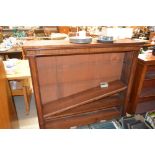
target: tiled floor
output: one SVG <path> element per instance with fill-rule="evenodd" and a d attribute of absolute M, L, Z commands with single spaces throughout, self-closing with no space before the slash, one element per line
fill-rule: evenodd
<path fill-rule="evenodd" d="M 25 107 L 24 100 L 23 96 L 20 96 L 14 97 L 16 109 L 17 109 L 17 114 L 18 116 L 20 129 L 38 129 L 39 127 L 38 121 L 36 108 L 35 103 L 34 96 L 32 95 L 30 106 L 30 112 L 27 116 L 25 112 Z"/>

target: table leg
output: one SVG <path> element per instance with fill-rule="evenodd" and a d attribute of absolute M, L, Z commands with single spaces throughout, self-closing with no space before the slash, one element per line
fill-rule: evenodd
<path fill-rule="evenodd" d="M 31 95 L 32 93 L 29 85 L 28 87 L 26 83 L 28 82 L 27 79 L 24 83 L 26 84 L 23 84 L 23 92 L 25 104 L 26 112 L 26 114 L 29 114 L 30 108 Z"/>

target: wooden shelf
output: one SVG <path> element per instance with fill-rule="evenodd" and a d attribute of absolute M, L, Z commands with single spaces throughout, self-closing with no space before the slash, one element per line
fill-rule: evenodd
<path fill-rule="evenodd" d="M 114 95 L 113 96 L 102 99 L 92 102 L 91 103 L 80 106 L 77 107 L 70 110 L 67 110 L 58 114 L 53 115 L 49 117 L 44 116 L 46 117 L 43 117 L 47 120 L 50 120 L 52 118 L 58 118 L 56 117 L 60 118 L 58 117 L 71 116 L 76 115 L 82 113 L 86 113 L 99 110 L 108 108 L 113 107 L 120 107 L 121 105 L 120 95 L 118 94 Z M 46 113 L 50 113 L 48 112 L 46 111 Z"/>
<path fill-rule="evenodd" d="M 145 97 L 139 97 L 138 100 L 138 104 L 142 104 L 140 103 L 145 102 L 155 100 L 155 96 L 147 96 Z"/>
<path fill-rule="evenodd" d="M 45 127 L 46 129 L 51 128 L 55 128 L 57 129 L 59 125 L 59 128 L 69 128 L 75 126 L 80 126 L 82 125 L 94 123 L 98 121 L 108 119 L 112 119 L 114 117 L 116 118 L 121 116 L 120 111 L 116 108 L 108 108 L 110 109 L 105 109 L 97 111 L 85 113 L 83 115 L 79 114 L 73 116 L 69 116 L 68 118 L 68 116 L 59 118 L 54 118 L 49 120 L 45 120 Z"/>
<path fill-rule="evenodd" d="M 23 94 L 23 90 L 21 89 L 15 89 L 17 90 L 12 90 L 12 96 L 22 96 Z"/>
<path fill-rule="evenodd" d="M 100 88 L 100 86 L 86 90 L 76 94 L 66 97 L 60 99 L 52 102 L 46 103 L 47 104 L 43 105 L 43 109 L 44 117 L 46 118 L 56 114 L 58 114 L 65 111 L 79 106 L 84 105 L 88 103 L 96 101 L 102 98 L 107 97 L 111 95 L 115 94 L 122 91 L 126 89 L 128 87 L 125 84 L 118 80 L 117 81 L 109 82 L 109 87 L 107 88 Z"/>
<path fill-rule="evenodd" d="M 146 97 L 144 98 L 149 97 L 155 96 L 155 88 L 146 88 L 144 89 L 143 89 L 140 95 L 140 98 Z"/>
<path fill-rule="evenodd" d="M 145 78 L 145 80 L 155 80 L 155 72 L 151 71 L 153 72 L 147 72 Z"/>
<path fill-rule="evenodd" d="M 143 102 L 137 105 L 136 113 L 138 114 L 141 113 L 146 113 L 146 111 L 149 111 L 155 109 L 155 100 L 153 100 L 151 101 Z"/>
<path fill-rule="evenodd" d="M 155 88 L 154 87 L 150 88 L 151 87 L 145 87 L 147 88 L 144 87 L 141 92 L 140 97 L 139 95 L 138 101 L 140 104 L 144 102 L 155 100 Z M 144 82 L 148 82 L 147 81 L 149 82 L 152 80 L 148 80 Z"/>
<path fill-rule="evenodd" d="M 31 29 L 21 28 L 12 28 L 10 29 L 3 29 L 3 31 L 12 31 L 18 29 L 16 30 L 23 31 L 27 31 Z"/>

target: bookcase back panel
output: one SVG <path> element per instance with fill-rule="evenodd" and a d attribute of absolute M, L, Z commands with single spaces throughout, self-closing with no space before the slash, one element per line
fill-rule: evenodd
<path fill-rule="evenodd" d="M 99 85 L 101 81 L 102 82 L 107 82 L 116 80 L 120 79 L 121 75 L 124 56 L 124 53 L 105 53 L 103 54 L 92 54 L 78 55 L 56 56 L 50 56 L 46 57 L 46 56 L 36 58 L 38 74 L 38 78 L 40 89 L 42 104 L 68 96 L 85 90 Z"/>

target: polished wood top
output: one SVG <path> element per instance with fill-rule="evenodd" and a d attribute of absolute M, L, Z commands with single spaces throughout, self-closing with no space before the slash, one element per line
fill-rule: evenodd
<path fill-rule="evenodd" d="M 14 47 L 7 50 L 3 51 L 0 51 L 0 54 L 4 54 L 13 53 L 21 53 L 22 52 L 22 48 L 20 47 Z"/>
<path fill-rule="evenodd" d="M 151 52 L 144 54 L 139 54 L 138 59 L 141 63 L 144 63 L 150 65 L 154 63 L 155 65 L 155 56 L 151 54 L 153 53 Z"/>
<path fill-rule="evenodd" d="M 141 40 L 124 39 L 114 41 L 113 43 L 97 43 L 96 39 L 93 39 L 92 43 L 88 44 L 78 44 L 70 43 L 69 40 L 36 40 L 26 41 L 23 46 L 23 47 L 28 48 L 32 48 L 30 47 L 35 48 L 33 47 L 37 48 L 41 48 L 43 46 L 53 47 L 58 48 L 62 47 L 67 48 L 71 47 L 71 48 L 75 47 L 73 48 L 80 47 L 91 47 L 95 46 L 100 47 L 104 47 L 105 45 L 105 47 L 110 45 L 111 46 L 130 45 L 135 46 L 133 45 L 137 46 L 135 45 L 141 45 L 145 43 L 145 41 Z"/>
<path fill-rule="evenodd" d="M 86 54 L 113 53 L 127 52 L 130 51 L 138 52 L 145 43 L 146 42 L 141 40 L 123 39 L 115 41 L 112 43 L 97 43 L 97 42 L 94 37 L 92 43 L 88 44 L 78 44 L 70 43 L 69 40 L 38 40 L 28 41 L 23 45 L 23 49 L 25 57 L 42 56 L 49 56 L 67 55 Z"/>

